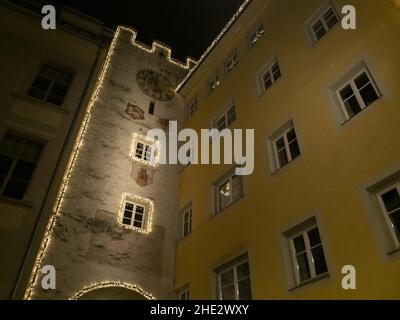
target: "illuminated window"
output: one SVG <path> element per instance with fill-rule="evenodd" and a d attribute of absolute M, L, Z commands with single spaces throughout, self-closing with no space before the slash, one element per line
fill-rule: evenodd
<path fill-rule="evenodd" d="M 190 118 L 197 110 L 197 98 L 193 99 L 191 103 L 186 107 L 186 119 Z"/>
<path fill-rule="evenodd" d="M 364 68 L 353 76 L 342 85 L 336 92 L 338 98 L 346 119 L 349 120 L 375 101 L 380 97 L 379 91 L 371 76 L 368 71 Z"/>
<path fill-rule="evenodd" d="M 44 143 L 27 138 L 10 132 L 6 132 L 0 145 L 0 194 L 7 197 L 18 199 L 22 199 L 29 184 L 40 156 L 44 147 Z"/>
<path fill-rule="evenodd" d="M 216 268 L 217 278 L 217 294 L 219 300 L 251 300 L 252 296 L 251 293 L 251 289 L 250 270 L 247 255 L 238 258 L 233 261 L 226 264 L 217 269 Z"/>
<path fill-rule="evenodd" d="M 281 128 L 277 133 L 273 135 L 272 144 L 273 151 L 274 157 L 274 169 L 276 170 L 281 168 L 285 166 L 290 162 L 296 158 L 301 154 L 297 138 L 295 129 L 291 121 L 290 123 Z"/>
<path fill-rule="evenodd" d="M 311 23 L 310 27 L 312 35 L 313 35 L 314 41 L 318 41 L 319 40 L 330 30 L 339 22 L 338 17 L 333 7 L 330 6 L 324 10 L 321 15 L 320 15 Z"/>
<path fill-rule="evenodd" d="M 214 123 L 215 128 L 219 130 L 220 131 L 224 129 L 229 127 L 236 119 L 236 116 L 235 105 L 233 102 L 224 112 L 224 113 L 217 118 Z"/>
<path fill-rule="evenodd" d="M 61 106 L 63 102 L 74 77 L 73 73 L 60 67 L 44 64 L 41 68 L 32 85 L 28 93 L 28 95 L 47 102 L 56 105 Z"/>
<path fill-rule="evenodd" d="M 277 60 L 276 60 L 271 64 L 262 72 L 261 77 L 261 83 L 263 91 L 267 90 L 281 77 L 281 73 L 279 64 Z"/>
<path fill-rule="evenodd" d="M 248 39 L 250 47 L 254 46 L 264 35 L 265 32 L 263 24 L 260 24 L 257 28 L 253 33 L 249 35 Z"/>
<path fill-rule="evenodd" d="M 209 80 L 208 85 L 208 92 L 210 93 L 214 91 L 220 84 L 220 78 L 218 72 L 214 77 Z"/>
<path fill-rule="evenodd" d="M 186 288 L 182 290 L 178 293 L 179 300 L 190 300 L 190 295 L 189 288 Z"/>
<path fill-rule="evenodd" d="M 217 203 L 216 210 L 217 214 L 233 203 L 243 196 L 243 186 L 242 177 L 234 174 L 234 170 L 233 172 L 221 179 L 215 184 L 216 188 L 216 197 Z"/>
<path fill-rule="evenodd" d="M 126 200 L 124 206 L 123 218 L 122 223 L 125 225 L 141 229 L 143 228 L 145 221 L 145 214 L 146 210 L 144 205 L 135 203 L 130 201 Z"/>
<path fill-rule="evenodd" d="M 238 54 L 236 53 L 234 53 L 225 63 L 225 71 L 227 74 L 231 72 L 233 69 L 239 62 Z"/>
<path fill-rule="evenodd" d="M 192 232 L 192 207 L 190 206 L 183 210 L 182 217 L 182 237 L 186 237 L 188 235 Z"/>
<path fill-rule="evenodd" d="M 303 226 L 296 227 L 297 231 L 288 235 L 287 234 L 292 261 L 294 273 L 297 285 L 305 282 L 308 280 L 322 276 L 328 272 L 325 256 L 318 228 L 316 224 L 314 223 L 305 227 Z"/>
<path fill-rule="evenodd" d="M 377 194 L 379 204 L 382 211 L 389 230 L 394 242 L 397 249 L 400 249 L 400 182 L 385 189 Z"/>

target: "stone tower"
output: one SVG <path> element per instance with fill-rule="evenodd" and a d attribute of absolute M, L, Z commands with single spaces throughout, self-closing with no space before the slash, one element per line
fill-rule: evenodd
<path fill-rule="evenodd" d="M 119 27 L 112 43 L 96 88 L 93 94 L 66 173 L 40 250 L 26 295 L 29 299 L 57 299 L 76 298 L 93 289 L 110 286 L 120 286 L 135 290 L 145 297 L 164 299 L 174 298 L 173 286 L 175 245 L 177 239 L 178 185 L 179 168 L 175 165 L 154 165 L 151 160 L 158 156 L 157 144 L 145 137 L 149 129 L 160 128 L 168 132 L 168 120 L 178 120 L 183 113 L 174 89 L 193 65 L 193 61 L 188 59 L 186 65 L 171 58 L 171 49 L 155 41 L 151 49 L 135 40 L 136 32 L 126 27 Z M 42 274 L 40 269 L 45 265 L 53 265 L 57 271 L 56 290 L 44 290 L 41 285 Z"/>

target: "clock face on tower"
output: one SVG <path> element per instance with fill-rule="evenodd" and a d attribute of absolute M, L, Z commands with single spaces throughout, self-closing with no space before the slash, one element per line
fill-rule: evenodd
<path fill-rule="evenodd" d="M 170 81 L 168 77 L 160 73 L 148 69 L 144 69 L 137 72 L 137 82 L 140 88 L 145 94 L 154 99 L 161 101 L 168 101 L 174 98 L 175 93 L 174 92 L 174 88 Z"/>

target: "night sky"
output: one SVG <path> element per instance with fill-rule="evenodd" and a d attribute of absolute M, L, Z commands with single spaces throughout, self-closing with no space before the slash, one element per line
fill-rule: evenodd
<path fill-rule="evenodd" d="M 132 26 L 138 31 L 138 40 L 149 45 L 156 39 L 170 46 L 172 50 L 173 57 L 183 60 L 187 55 L 198 59 L 219 33 L 243 2 L 243 0 L 143 0 L 115 0 L 111 1 L 95 0 L 54 0 L 47 3 L 64 4 L 103 21 L 106 25 L 113 28 L 120 24 Z"/>

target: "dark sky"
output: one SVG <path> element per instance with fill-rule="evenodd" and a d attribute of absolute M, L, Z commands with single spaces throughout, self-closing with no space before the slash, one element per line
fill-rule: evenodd
<path fill-rule="evenodd" d="M 107 26 L 112 27 L 123 24 L 131 26 L 138 30 L 138 40 L 150 46 L 154 39 L 160 40 L 171 47 L 173 57 L 184 60 L 188 55 L 198 59 L 243 2 L 243 0 L 132 0 L 114 0 L 110 1 L 100 0 L 54 0 L 60 4 L 64 4 L 90 15 L 104 22 Z"/>

